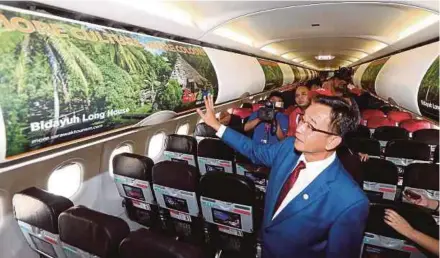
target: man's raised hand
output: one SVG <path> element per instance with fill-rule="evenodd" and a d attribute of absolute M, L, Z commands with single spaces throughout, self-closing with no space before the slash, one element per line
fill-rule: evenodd
<path fill-rule="evenodd" d="M 213 98 L 211 94 L 209 94 L 208 97 L 204 97 L 204 101 L 206 110 L 205 113 L 200 109 L 199 108 L 196 110 L 204 122 L 218 132 L 218 128 L 219 129 L 221 124 L 220 123 L 215 116 Z"/>

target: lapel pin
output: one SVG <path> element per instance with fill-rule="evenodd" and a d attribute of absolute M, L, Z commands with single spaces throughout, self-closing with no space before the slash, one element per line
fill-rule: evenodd
<path fill-rule="evenodd" d="M 308 194 L 304 194 L 303 197 L 304 200 L 308 200 L 309 199 L 309 195 Z"/>

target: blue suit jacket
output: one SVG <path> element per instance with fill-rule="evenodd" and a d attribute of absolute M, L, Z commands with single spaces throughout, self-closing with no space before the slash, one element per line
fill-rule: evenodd
<path fill-rule="evenodd" d="M 299 157 L 294 150 L 294 144 L 295 138 L 290 137 L 279 143 L 268 145 L 259 144 L 227 127 L 221 139 L 257 164 L 263 164 L 271 168 L 265 202 L 265 211 L 262 228 L 263 250 L 263 258 L 270 258 L 292 257 L 299 258 L 350 258 L 359 257 L 363 234 L 369 209 L 369 203 L 367 197 L 337 159 L 328 167 L 296 197 L 272 220 L 276 200 L 283 184 L 296 164 Z M 308 194 L 309 198 L 304 198 L 304 194 Z"/>

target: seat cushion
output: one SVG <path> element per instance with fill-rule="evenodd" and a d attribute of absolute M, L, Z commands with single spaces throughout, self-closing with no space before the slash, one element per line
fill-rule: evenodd
<path fill-rule="evenodd" d="M 73 206 L 73 202 L 64 197 L 52 194 L 48 192 L 35 187 L 31 187 L 15 194 L 14 195 L 12 201 L 14 210 L 15 218 L 26 223 L 54 234 L 58 234 L 58 216 L 64 211 Z"/>
<path fill-rule="evenodd" d="M 117 257 L 119 244 L 130 232 L 129 228 L 125 221 L 117 217 L 112 216 L 89 209 L 83 206 L 75 206 L 60 214 L 59 219 L 59 231 L 61 241 L 65 243 L 78 248 L 91 254 L 96 255 L 102 258 L 107 257 Z"/>

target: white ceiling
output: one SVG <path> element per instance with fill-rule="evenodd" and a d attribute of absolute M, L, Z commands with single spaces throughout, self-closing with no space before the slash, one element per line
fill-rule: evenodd
<path fill-rule="evenodd" d="M 296 63 L 316 69 L 335 69 L 339 66 L 351 65 L 373 59 L 373 58 L 435 38 L 439 36 L 439 0 L 419 1 L 268 1 L 186 1 L 100 0 L 85 1 L 79 0 L 38 0 L 40 2 L 87 14 L 203 41 L 290 63 Z M 323 54 L 336 56 L 332 61 L 317 61 L 314 56 Z M 311 24 L 320 24 L 312 28 Z"/>

